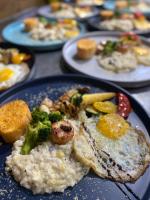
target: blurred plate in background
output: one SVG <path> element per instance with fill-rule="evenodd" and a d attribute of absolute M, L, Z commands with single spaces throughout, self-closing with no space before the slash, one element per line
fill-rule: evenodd
<path fill-rule="evenodd" d="M 38 13 L 40 15 L 50 19 L 63 19 L 68 18 L 75 19 L 81 21 L 86 20 L 94 16 L 98 15 L 99 11 L 97 8 L 91 7 L 92 11 L 92 13 L 84 17 L 71 17 L 65 16 L 65 13 L 63 17 L 58 17 L 54 15 L 51 11 L 51 9 L 49 5 L 45 6 L 41 6 L 43 7 L 39 8 Z"/>
<path fill-rule="evenodd" d="M 41 51 L 42 50 L 53 50 L 58 49 L 62 47 L 66 41 L 58 40 L 51 41 L 49 40 L 35 40 L 30 37 L 28 33 L 24 31 L 24 25 L 22 21 L 17 21 L 8 25 L 4 28 L 2 32 L 2 36 L 4 39 L 5 40 L 14 44 L 28 47 L 32 49 Z M 80 33 L 81 34 L 83 34 L 85 31 L 84 25 L 83 25 L 79 23 Z"/>
<path fill-rule="evenodd" d="M 111 40 L 115 40 L 119 37 L 120 33 L 110 32 L 91 32 L 93 33 L 88 33 L 71 40 L 66 43 L 63 49 L 63 57 L 69 68 L 74 71 L 94 77 L 114 82 L 124 87 L 132 88 L 137 87 L 143 86 L 149 84 L 150 84 L 150 66 L 144 67 L 146 66 L 139 65 L 135 70 L 128 72 L 115 73 L 104 69 L 100 67 L 95 57 L 90 58 L 92 59 L 86 60 L 80 60 L 76 58 L 77 49 L 76 46 L 78 40 L 85 38 L 89 38 L 94 39 L 97 43 L 97 44 L 101 42 L 102 41 Z M 146 45 L 150 46 L 150 43 L 145 39 L 142 40 L 146 42 Z"/>

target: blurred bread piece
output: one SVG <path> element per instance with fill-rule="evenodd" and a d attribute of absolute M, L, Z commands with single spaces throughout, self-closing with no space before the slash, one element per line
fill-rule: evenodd
<path fill-rule="evenodd" d="M 119 0 L 117 1 L 116 2 L 116 8 L 119 9 L 123 9 L 127 7 L 128 6 L 128 2 L 124 0 Z"/>
<path fill-rule="evenodd" d="M 38 25 L 39 20 L 35 17 L 30 17 L 32 18 L 27 18 L 23 21 L 25 26 L 25 31 L 29 32 L 27 31 L 29 31 Z"/>
<path fill-rule="evenodd" d="M 54 12 L 58 11 L 61 7 L 61 3 L 59 2 L 52 2 L 51 4 L 50 2 L 50 7 L 52 11 L 53 12 Z"/>
<path fill-rule="evenodd" d="M 100 16 L 104 19 L 109 19 L 113 17 L 114 16 L 114 12 L 110 10 L 103 10 L 100 12 Z"/>
<path fill-rule="evenodd" d="M 4 141 L 8 143 L 12 143 L 16 141 L 20 136 L 24 134 L 31 120 L 31 113 L 27 104 L 22 100 L 16 100 L 9 103 L 7 103 L 0 107 L 0 134 L 4 140 Z"/>
<path fill-rule="evenodd" d="M 95 54 L 96 50 L 96 44 L 95 40 L 91 39 L 82 39 L 78 41 L 77 44 L 77 56 L 79 59 L 83 59 L 84 60 L 89 59 Z"/>

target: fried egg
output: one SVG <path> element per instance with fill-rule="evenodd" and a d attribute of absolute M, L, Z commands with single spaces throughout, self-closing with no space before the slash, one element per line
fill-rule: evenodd
<path fill-rule="evenodd" d="M 94 170 L 96 174 L 103 178 L 106 178 L 121 182 L 131 182 L 136 180 L 143 174 L 150 162 L 150 147 L 145 138 L 144 134 L 140 131 L 134 128 L 129 125 L 126 130 L 125 134 L 121 134 L 116 138 L 112 138 L 112 131 L 107 134 L 102 133 L 100 128 L 98 129 L 97 125 L 99 122 L 99 117 L 95 117 L 87 118 L 84 111 L 80 115 L 82 123 L 81 131 L 79 135 L 74 142 L 74 148 L 75 154 L 79 161 L 90 167 Z M 105 131 L 108 129 L 106 127 Z"/>
<path fill-rule="evenodd" d="M 14 64 L 5 65 L 1 63 L 0 64 L 0 90 L 3 90 L 9 88 L 19 82 L 23 81 L 29 72 L 29 67 L 25 63 L 20 65 Z"/>

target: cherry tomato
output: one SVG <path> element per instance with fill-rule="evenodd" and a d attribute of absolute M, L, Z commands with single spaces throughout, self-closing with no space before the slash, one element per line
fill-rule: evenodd
<path fill-rule="evenodd" d="M 123 38 L 134 41 L 139 41 L 140 40 L 139 36 L 131 32 L 126 32 L 128 33 L 124 33 L 122 36 L 122 38 Z"/>
<path fill-rule="evenodd" d="M 131 104 L 128 98 L 125 94 L 121 93 L 117 93 L 116 97 L 117 95 L 118 106 L 117 111 L 118 109 L 118 114 L 124 118 L 127 118 L 129 115 L 132 109 L 131 106 Z"/>
<path fill-rule="evenodd" d="M 138 19 L 144 18 L 144 15 L 140 12 L 135 12 L 134 15 L 135 18 Z"/>
<path fill-rule="evenodd" d="M 129 45 L 118 45 L 117 47 L 117 51 L 121 52 L 122 53 L 126 53 L 127 52 L 129 47 L 127 46 Z"/>

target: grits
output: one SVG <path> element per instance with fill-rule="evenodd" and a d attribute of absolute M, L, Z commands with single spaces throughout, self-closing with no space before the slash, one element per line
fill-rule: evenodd
<path fill-rule="evenodd" d="M 89 169 L 88 167 L 84 167 L 80 162 L 76 161 L 72 152 L 73 146 L 73 139 L 65 145 L 55 145 L 48 141 L 41 144 L 36 147 L 31 151 L 29 155 L 24 155 L 20 154 L 21 149 L 24 139 L 23 135 L 19 140 L 15 142 L 13 147 L 12 154 L 7 157 L 6 164 L 6 170 L 12 173 L 16 181 L 26 188 L 32 190 L 34 194 L 39 194 L 57 192 L 63 192 L 67 187 L 72 186 L 72 187 L 80 181 L 83 177 L 83 176 L 87 174 Z"/>
<path fill-rule="evenodd" d="M 116 51 L 111 54 L 112 55 L 107 56 L 99 55 L 97 56 L 97 60 L 100 66 L 105 69 L 108 70 L 118 73 L 121 72 L 128 72 L 133 70 L 137 68 L 137 61 L 135 55 L 131 52 L 129 51 L 123 54 L 119 52 Z"/>

